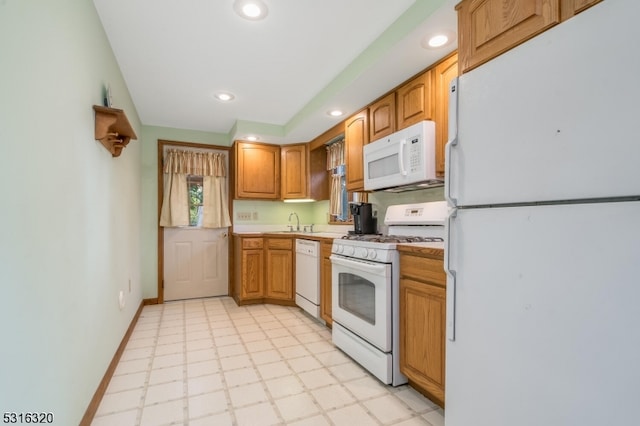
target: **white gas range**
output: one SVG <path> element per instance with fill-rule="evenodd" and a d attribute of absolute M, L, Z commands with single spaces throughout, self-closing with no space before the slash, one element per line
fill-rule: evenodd
<path fill-rule="evenodd" d="M 408 379 L 399 371 L 399 257 L 397 245 L 403 243 L 442 242 L 444 237 L 444 224 L 448 211 L 446 201 L 414 204 L 389 206 L 386 213 L 384 223 L 388 228 L 388 235 L 361 235 L 353 234 L 334 240 L 331 257 L 332 267 L 332 291 L 333 343 L 353 358 L 385 384 L 396 386 L 406 383 Z"/>

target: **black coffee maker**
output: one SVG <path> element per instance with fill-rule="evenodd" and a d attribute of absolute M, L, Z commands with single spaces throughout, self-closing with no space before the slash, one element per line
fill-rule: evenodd
<path fill-rule="evenodd" d="M 372 203 L 358 202 L 350 202 L 350 211 L 354 220 L 354 234 L 377 234 L 377 218 L 373 216 L 372 207 Z"/>

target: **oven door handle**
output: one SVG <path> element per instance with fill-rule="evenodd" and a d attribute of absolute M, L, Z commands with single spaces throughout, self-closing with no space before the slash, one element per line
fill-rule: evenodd
<path fill-rule="evenodd" d="M 335 255 L 331 255 L 330 259 L 333 264 L 339 265 L 347 267 L 356 268 L 368 272 L 376 273 L 380 273 L 385 272 L 387 265 L 383 263 L 379 263 L 362 260 L 354 260 Z"/>

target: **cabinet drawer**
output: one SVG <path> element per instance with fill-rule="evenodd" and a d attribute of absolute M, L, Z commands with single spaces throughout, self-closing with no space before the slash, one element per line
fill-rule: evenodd
<path fill-rule="evenodd" d="M 443 260 L 438 260 L 425 257 L 404 254 L 400 256 L 400 275 L 404 277 L 409 277 L 423 282 L 427 282 L 442 286 L 446 286 L 446 275 L 444 271 L 444 267 Z"/>
<path fill-rule="evenodd" d="M 263 239 L 261 238 L 244 238 L 242 241 L 242 248 L 245 249 L 259 249 L 263 248 Z"/>
<path fill-rule="evenodd" d="M 293 245 L 293 240 L 289 238 L 281 239 L 282 238 L 278 238 L 276 239 L 268 239 L 267 242 L 267 247 L 270 249 L 292 249 Z"/>

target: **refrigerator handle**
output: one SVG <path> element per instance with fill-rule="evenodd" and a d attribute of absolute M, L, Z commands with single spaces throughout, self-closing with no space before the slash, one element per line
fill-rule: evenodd
<path fill-rule="evenodd" d="M 451 250 L 451 229 L 452 223 L 457 214 L 457 209 L 452 209 L 449 214 L 445 223 L 445 227 L 446 243 L 444 253 L 444 267 L 447 275 L 446 292 L 446 336 L 448 340 L 452 342 L 455 341 L 455 321 L 456 313 L 455 309 L 456 301 L 456 271 L 452 269 L 450 264 Z"/>
<path fill-rule="evenodd" d="M 458 88 L 459 77 L 452 78 L 449 88 L 448 123 L 448 141 L 445 146 L 445 181 L 444 194 L 449 206 L 453 207 L 457 206 L 457 199 L 451 195 L 451 183 L 452 175 L 451 164 L 452 150 L 458 143 L 458 98 L 459 86 Z"/>

